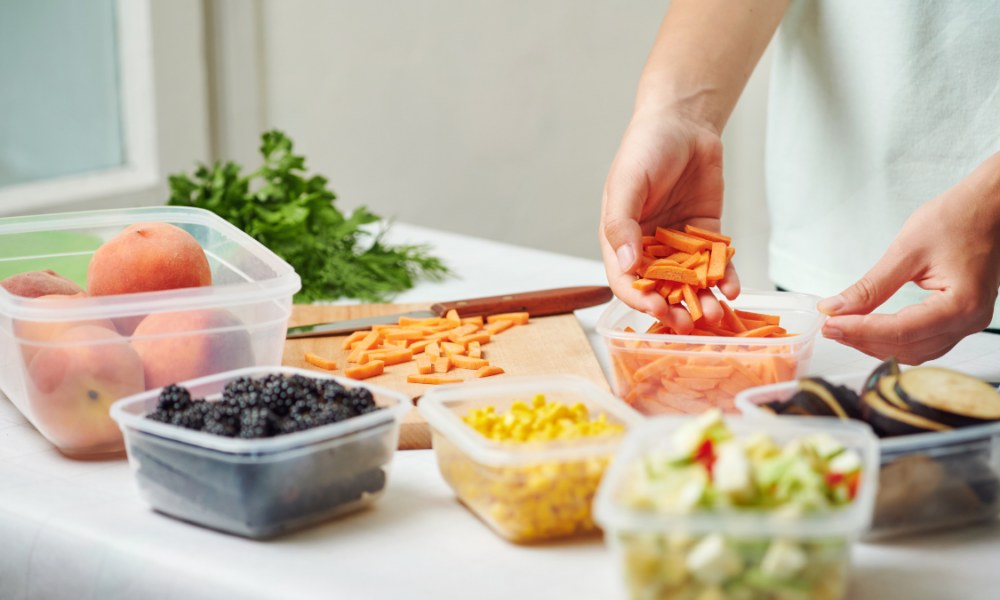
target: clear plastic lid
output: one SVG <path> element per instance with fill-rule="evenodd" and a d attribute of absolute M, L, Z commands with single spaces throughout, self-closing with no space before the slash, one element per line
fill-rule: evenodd
<path fill-rule="evenodd" d="M 925 452 L 970 441 L 982 439 L 1000 434 L 1000 422 L 996 422 L 957 429 L 951 431 L 931 432 L 880 439 L 882 456 L 914 452 Z M 794 394 L 798 387 L 798 381 L 790 381 L 753 388 L 742 391 L 736 396 L 735 405 L 745 417 L 753 419 L 778 419 L 777 415 L 760 409 L 758 405 L 769 402 L 786 400 Z M 864 384 L 871 373 L 858 373 L 822 378 L 833 385 L 843 385 L 860 394 Z"/>
<path fill-rule="evenodd" d="M 131 224 L 143 222 L 161 222 L 175 225 L 192 234 L 205 252 L 213 272 L 213 286 L 65 300 L 20 298 L 0 288 L 0 313 L 14 319 L 60 322 L 221 307 L 284 299 L 298 292 L 302 281 L 290 265 L 241 230 L 213 213 L 202 209 L 182 207 L 148 207 L 121 210 L 107 210 L 0 219 L 0 260 L 10 264 L 23 264 L 25 272 L 38 268 L 38 263 L 53 259 L 74 260 L 85 265 L 99 243 L 109 240 Z M 39 234 L 45 232 L 67 232 L 93 239 L 93 244 L 75 251 L 40 255 L 24 248 L 22 235 Z"/>
<path fill-rule="evenodd" d="M 594 504 L 594 519 L 604 530 L 631 532 L 682 532 L 694 534 L 716 532 L 746 537 L 763 536 L 814 537 L 859 535 L 870 526 L 878 484 L 879 450 L 877 439 L 867 424 L 816 417 L 782 417 L 778 419 L 754 420 L 735 417 L 724 417 L 725 424 L 737 439 L 759 432 L 767 433 L 780 447 L 793 440 L 821 433 L 828 434 L 859 454 L 863 461 L 863 473 L 856 497 L 851 504 L 827 511 L 810 513 L 793 517 L 786 513 L 749 508 L 724 511 L 700 510 L 685 515 L 660 513 L 650 510 L 638 510 L 623 505 L 618 499 L 635 463 L 651 452 L 671 451 L 673 432 L 695 416 L 666 416 L 651 419 L 629 433 L 619 450 L 616 459 L 602 480 Z"/>
<path fill-rule="evenodd" d="M 765 313 L 781 317 L 781 326 L 788 331 L 797 335 L 780 338 L 738 338 L 732 337 L 718 338 L 728 345 L 752 345 L 756 346 L 787 345 L 793 346 L 814 337 L 827 317 L 816 309 L 820 296 L 785 292 L 768 292 L 744 290 L 735 301 L 728 302 L 733 309 Z M 698 345 L 704 345 L 709 338 L 702 336 L 687 336 L 643 333 L 655 321 L 652 317 L 631 308 L 615 298 L 602 314 L 595 330 L 605 338 L 651 342 L 665 342 Z M 624 332 L 626 326 L 631 327 L 635 332 Z"/>
<path fill-rule="evenodd" d="M 242 439 L 226 437 L 180 427 L 148 419 L 144 416 L 156 409 L 161 388 L 124 398 L 111 405 L 110 415 L 123 429 L 128 428 L 198 447 L 219 452 L 235 454 L 273 454 L 329 440 L 344 438 L 394 420 L 400 422 L 412 407 L 412 400 L 404 394 L 359 381 L 292 367 L 259 366 L 225 372 L 177 384 L 189 390 L 193 398 L 207 398 L 211 400 L 222 391 L 226 383 L 240 377 L 257 378 L 272 374 L 288 376 L 297 375 L 317 379 L 333 380 L 349 389 L 360 387 L 371 391 L 377 405 L 385 409 L 303 431 L 259 439 Z"/>
<path fill-rule="evenodd" d="M 545 375 L 474 382 L 451 386 L 441 386 L 430 390 L 419 400 L 418 409 L 432 427 L 445 436 L 474 461 L 491 466 L 505 466 L 552 462 L 574 462 L 588 458 L 612 455 L 622 440 L 620 435 L 595 437 L 549 442 L 503 443 L 490 440 L 465 423 L 462 419 L 471 409 L 493 406 L 499 414 L 506 411 L 517 400 L 529 404 L 535 394 L 544 394 L 547 402 L 557 401 L 569 406 L 579 402 L 586 406 L 592 419 L 602 412 L 607 415 L 608 422 L 622 424 L 628 429 L 643 421 L 643 416 L 628 405 L 584 378 L 570 375 Z"/>

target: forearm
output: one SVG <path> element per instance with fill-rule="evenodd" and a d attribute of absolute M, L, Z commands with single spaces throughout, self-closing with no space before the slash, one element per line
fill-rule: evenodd
<path fill-rule="evenodd" d="M 717 133 L 721 132 L 756 65 L 781 21 L 789 0 L 673 0 L 661 26 L 653 49 L 642 74 L 636 101 L 636 113 L 663 110 L 669 108 L 681 110 L 688 116 L 713 128 Z"/>

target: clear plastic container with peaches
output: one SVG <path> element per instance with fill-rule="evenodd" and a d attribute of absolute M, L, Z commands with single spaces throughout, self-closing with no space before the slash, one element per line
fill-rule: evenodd
<path fill-rule="evenodd" d="M 0 219 L 0 388 L 23 414 L 56 447 L 67 455 L 88 456 L 123 452 L 122 434 L 107 412 L 115 400 L 172 383 L 251 366 L 280 365 L 293 296 L 302 285 L 293 268 L 242 231 L 207 210 L 176 207 L 155 207 Z"/>
<path fill-rule="evenodd" d="M 736 311 L 777 317 L 789 336 L 768 338 L 690 335 L 686 336 L 645 333 L 656 322 L 652 317 L 634 310 L 616 299 L 606 309 L 598 322 L 597 330 L 604 338 L 608 349 L 617 396 L 645 415 L 696 413 L 715 407 L 736 414 L 735 397 L 738 392 L 756 386 L 797 379 L 807 373 L 817 334 L 825 317 L 815 308 L 819 298 L 811 295 L 782 292 L 762 292 L 746 290 L 729 304 Z"/>

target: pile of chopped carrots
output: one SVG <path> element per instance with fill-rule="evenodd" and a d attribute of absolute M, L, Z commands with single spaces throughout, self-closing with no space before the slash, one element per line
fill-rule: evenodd
<path fill-rule="evenodd" d="M 464 379 L 446 376 L 453 368 L 475 370 L 475 377 L 480 378 L 505 373 L 501 367 L 491 365 L 483 355 L 482 346 L 488 344 L 494 336 L 514 326 L 527 324 L 530 318 L 527 312 L 492 315 L 484 320 L 482 316 L 461 318 L 455 310 L 450 310 L 445 316 L 426 319 L 413 319 L 401 316 L 397 325 L 374 325 L 371 330 L 355 332 L 343 340 L 342 349 L 351 351 L 347 362 L 358 366 L 343 369 L 346 377 L 359 380 L 382 375 L 387 366 L 415 361 L 418 373 L 407 375 L 408 383 L 432 384 L 461 383 Z M 336 370 L 336 362 L 307 352 L 304 359 L 315 366 L 329 370 Z"/>
<path fill-rule="evenodd" d="M 780 317 L 732 309 L 722 300 L 725 317 L 717 327 L 702 325 L 693 334 L 717 339 L 704 344 L 678 343 L 612 339 L 609 345 L 619 396 L 645 414 L 684 413 L 700 413 L 714 407 L 730 412 L 735 412 L 734 398 L 737 393 L 747 388 L 795 379 L 798 364 L 797 352 L 801 344 L 763 345 L 748 344 L 746 338 L 783 337 L 789 336 L 780 325 Z M 667 327 L 655 322 L 646 333 L 667 333 Z M 630 327 L 623 331 L 635 333 Z M 734 338 L 729 342 L 724 337 Z"/>

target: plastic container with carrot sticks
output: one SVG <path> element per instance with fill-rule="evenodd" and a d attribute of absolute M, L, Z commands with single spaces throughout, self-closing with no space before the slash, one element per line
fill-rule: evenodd
<path fill-rule="evenodd" d="M 734 311 L 757 313 L 779 317 L 781 327 L 794 336 L 761 338 L 705 335 L 679 336 L 645 332 L 656 323 L 652 317 L 631 308 L 616 299 L 605 309 L 596 328 L 606 341 L 617 396 L 645 415 L 688 413 L 700 413 L 713 407 L 736 414 L 734 401 L 737 393 L 752 387 L 797 379 L 806 375 L 817 334 L 825 317 L 816 307 L 819 296 L 781 292 L 743 291 L 736 300 L 728 303 Z"/>

